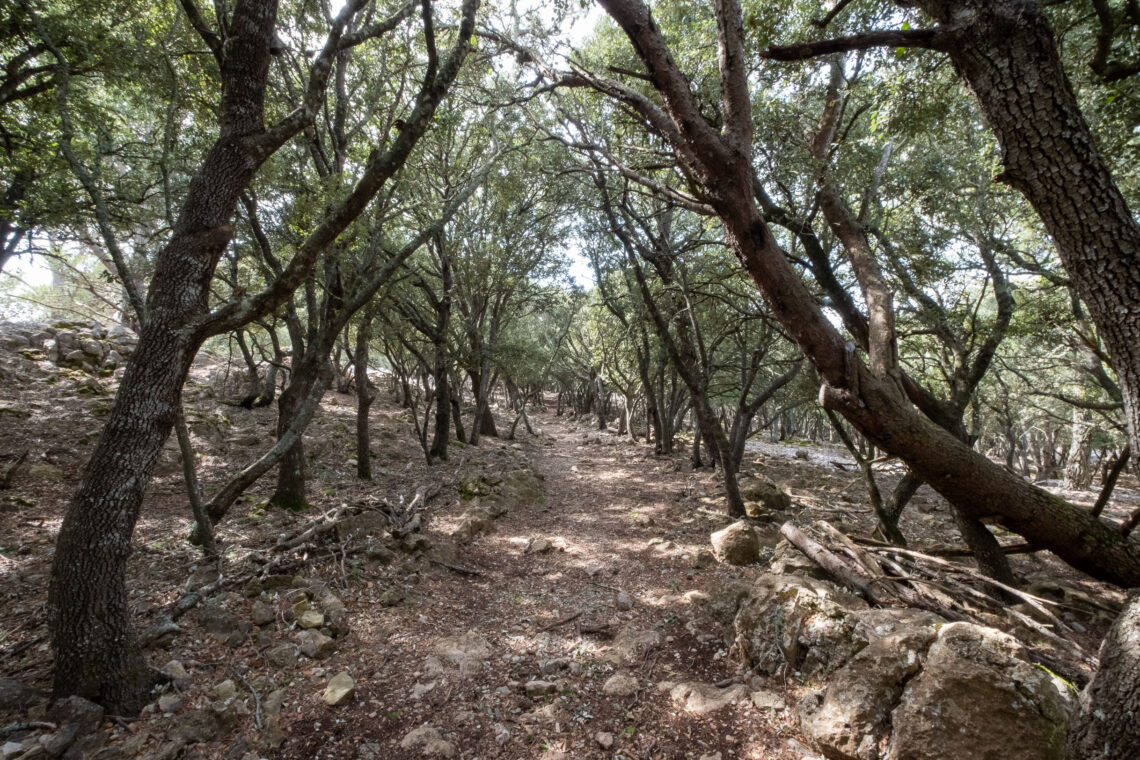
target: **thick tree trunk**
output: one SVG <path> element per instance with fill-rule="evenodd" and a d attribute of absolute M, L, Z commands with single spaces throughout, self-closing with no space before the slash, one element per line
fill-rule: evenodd
<path fill-rule="evenodd" d="M 1079 713 L 1070 728 L 1069 741 L 1069 755 L 1072 760 L 1121 760 L 1140 757 L 1140 672 L 1140 593 L 1134 591 L 1125 607 L 1102 643 L 1099 654 L 1100 666 L 1095 676 L 1082 693 Z"/>
<path fill-rule="evenodd" d="M 1140 450 L 1140 228 L 1097 150 L 1094 139 L 1065 74 L 1050 25 L 1036 2 L 1029 0 L 1008 0 L 998 3 L 987 0 L 920 0 L 913 2 L 937 19 L 948 37 L 942 46 L 975 95 L 1001 146 L 1004 166 L 1002 179 L 1023 193 L 1040 217 L 1055 244 L 1063 264 L 1090 313 L 1108 349 L 1120 383 L 1133 451 Z"/>
<path fill-rule="evenodd" d="M 665 113 L 639 95 L 609 81 L 598 86 L 643 113 L 675 148 L 684 171 L 703 191 L 725 227 L 728 242 L 776 316 L 816 368 L 822 380 L 820 400 L 827 407 L 840 412 L 881 449 L 900 457 L 911 469 L 971 519 L 996 522 L 1098 578 L 1127 586 L 1140 585 L 1140 544 L 1123 537 L 1108 524 L 1009 473 L 918 412 L 907 397 L 900 377 L 873 374 L 822 312 L 777 243 L 753 199 L 751 120 L 739 3 L 718 2 L 718 37 L 721 41 L 721 89 L 726 123 L 722 131 L 708 125 L 647 8 L 638 0 L 599 0 L 630 38 L 664 104 Z M 1112 251 L 1099 274 L 1102 289 L 1122 287 L 1107 281 L 1135 282 L 1140 273 L 1135 257 L 1140 247 L 1126 243 L 1138 236 L 1126 208 L 1103 168 L 1083 187 L 1057 189 L 1066 193 L 1075 191 L 1091 203 L 1073 208 L 1077 230 L 1102 224 L 1097 203 L 1116 207 L 1090 240 L 1103 240 L 1102 228 L 1117 225 Z M 1069 92 L 1025 86 L 1029 82 L 1042 82 L 1039 73 L 1030 68 L 1001 86 L 1005 98 L 1021 93 L 1032 101 L 1023 113 L 1032 114 L 1037 100 L 1053 101 Z M 1133 308 L 1140 298 L 1110 299 L 1125 312 L 1121 317 L 1134 341 L 1121 357 L 1140 350 L 1140 309 Z M 1003 59 L 1009 52 L 997 49 L 1024 34 L 1014 12 L 1003 37 L 985 40 L 985 51 Z M 1033 5 L 1023 2 L 977 3 L 982 14 Z M 1039 180 L 1053 184 L 1070 175 L 1068 166 L 1060 165 Z M 1041 131 L 1066 128 L 1044 115 L 1032 121 Z M 1080 158 L 1100 166 L 1089 140 Z M 957 45 L 961 56 L 973 56 L 978 46 Z M 1048 145 L 1037 142 L 1033 154 L 1048 153 Z M 1093 203 L 1100 188 L 1108 194 Z M 1072 100 L 1074 117 L 1083 124 Z"/>
<path fill-rule="evenodd" d="M 174 423 L 181 387 L 195 353 L 206 335 L 194 328 L 208 311 L 209 284 L 218 260 L 233 234 L 230 224 L 239 195 L 266 156 L 256 154 L 253 138 L 263 134 L 264 95 L 277 3 L 270 1 L 237 3 L 221 75 L 225 83 L 219 136 L 192 181 L 169 243 L 160 251 L 147 302 L 147 319 L 84 477 L 67 510 L 58 536 L 48 595 L 48 622 L 54 658 L 53 692 L 56 696 L 77 695 L 96 701 L 121 714 L 132 714 L 148 702 L 153 681 L 136 644 L 125 585 L 125 566 L 130 555 L 133 530 L 156 461 Z"/>

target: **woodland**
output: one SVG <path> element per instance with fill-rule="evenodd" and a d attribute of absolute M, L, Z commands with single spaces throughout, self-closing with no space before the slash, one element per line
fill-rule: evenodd
<path fill-rule="evenodd" d="M 0 638 L 0 757 L 394 757 L 991 758 L 1140 758 L 1140 332 L 1140 3 L 1132 0 L 781 0 L 777 2 L 400 0 L 8 0 L 0 9 L 0 567 L 6 593 Z"/>

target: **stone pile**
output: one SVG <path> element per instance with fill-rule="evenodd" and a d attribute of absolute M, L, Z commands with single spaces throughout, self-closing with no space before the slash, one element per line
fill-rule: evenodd
<path fill-rule="evenodd" d="M 138 339 L 135 333 L 120 325 L 108 327 L 93 322 L 75 321 L 58 321 L 53 323 L 0 322 L 0 350 L 19 355 L 30 361 L 46 361 L 62 367 L 80 370 L 92 374 L 104 371 L 112 371 L 124 364 L 137 345 Z"/>

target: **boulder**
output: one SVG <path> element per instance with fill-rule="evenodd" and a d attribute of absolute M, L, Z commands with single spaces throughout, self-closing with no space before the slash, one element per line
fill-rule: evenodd
<path fill-rule="evenodd" d="M 891 719 L 894 727 L 887 760 L 948 760 L 955 757 L 976 760 L 1061 760 L 1065 758 L 1068 724 L 1074 701 L 1066 686 L 1042 669 L 1030 664 L 1022 647 L 1014 638 L 997 630 L 966 623 L 943 625 L 929 650 L 923 671 L 909 682 Z"/>
<path fill-rule="evenodd" d="M 727 527 L 711 534 L 710 538 L 715 556 L 721 562 L 734 565 L 744 565 L 757 562 L 759 558 L 759 541 L 753 528 L 750 524 L 744 521 L 739 521 Z"/>
<path fill-rule="evenodd" d="M 763 574 L 756 579 L 733 622 L 737 647 L 747 662 L 763 674 L 776 674 L 787 666 L 809 678 L 825 676 L 841 667 L 868 643 L 867 636 L 858 626 L 859 620 L 850 610 L 867 608 L 861 599 L 840 592 L 828 583 L 800 577 Z"/>
<path fill-rule="evenodd" d="M 458 525 L 451 535 L 457 542 L 468 543 L 490 526 L 493 519 L 492 513 L 480 506 L 475 506 L 466 510 L 461 517 Z"/>
<path fill-rule="evenodd" d="M 906 632 L 878 638 L 859 652 L 832 676 L 820 700 L 806 699 L 800 705 L 800 720 L 802 729 L 826 757 L 835 760 L 880 760 L 882 747 L 890 732 L 890 716 L 902 693 L 904 685 L 922 666 L 927 650 L 937 634 L 933 626 L 909 628 Z"/>
<path fill-rule="evenodd" d="M 661 644 L 661 635 L 657 630 L 649 629 L 642 629 L 631 626 L 627 626 L 618 632 L 610 649 L 601 654 L 601 660 L 615 664 L 621 664 L 638 660 L 649 650 Z"/>

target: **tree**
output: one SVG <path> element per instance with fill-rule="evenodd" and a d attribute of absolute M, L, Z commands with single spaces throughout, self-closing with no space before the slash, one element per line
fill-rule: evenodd
<path fill-rule="evenodd" d="M 233 236 L 232 218 L 239 199 L 260 168 L 284 144 L 311 123 L 323 99 L 335 54 L 388 32 L 408 14 L 407 8 L 388 20 L 345 33 L 366 3 L 349 1 L 329 24 L 330 30 L 308 69 L 308 83 L 294 110 L 270 127 L 265 125 L 265 103 L 277 18 L 275 0 L 240 0 L 227 18 L 217 19 L 226 37 L 206 20 L 192 0 L 184 0 L 183 9 L 218 63 L 222 91 L 218 112 L 219 133 L 191 181 L 170 237 L 158 255 L 146 303 L 147 318 L 84 479 L 69 507 L 60 531 L 49 589 L 49 625 L 55 660 L 54 694 L 84 696 L 126 713 L 139 709 L 147 699 L 152 682 L 133 634 L 124 579 L 134 525 L 154 464 L 173 423 L 182 384 L 194 354 L 206 337 L 227 331 L 272 311 L 304 280 L 317 255 L 357 217 L 385 179 L 398 168 L 424 130 L 469 49 L 475 2 L 465 4 L 456 46 L 429 79 L 404 131 L 387 150 L 370 155 L 360 183 L 318 226 L 272 284 L 254 297 L 235 298 L 211 312 L 208 299 L 214 269 Z M 430 3 L 423 6 L 426 29 L 432 28 Z"/>

